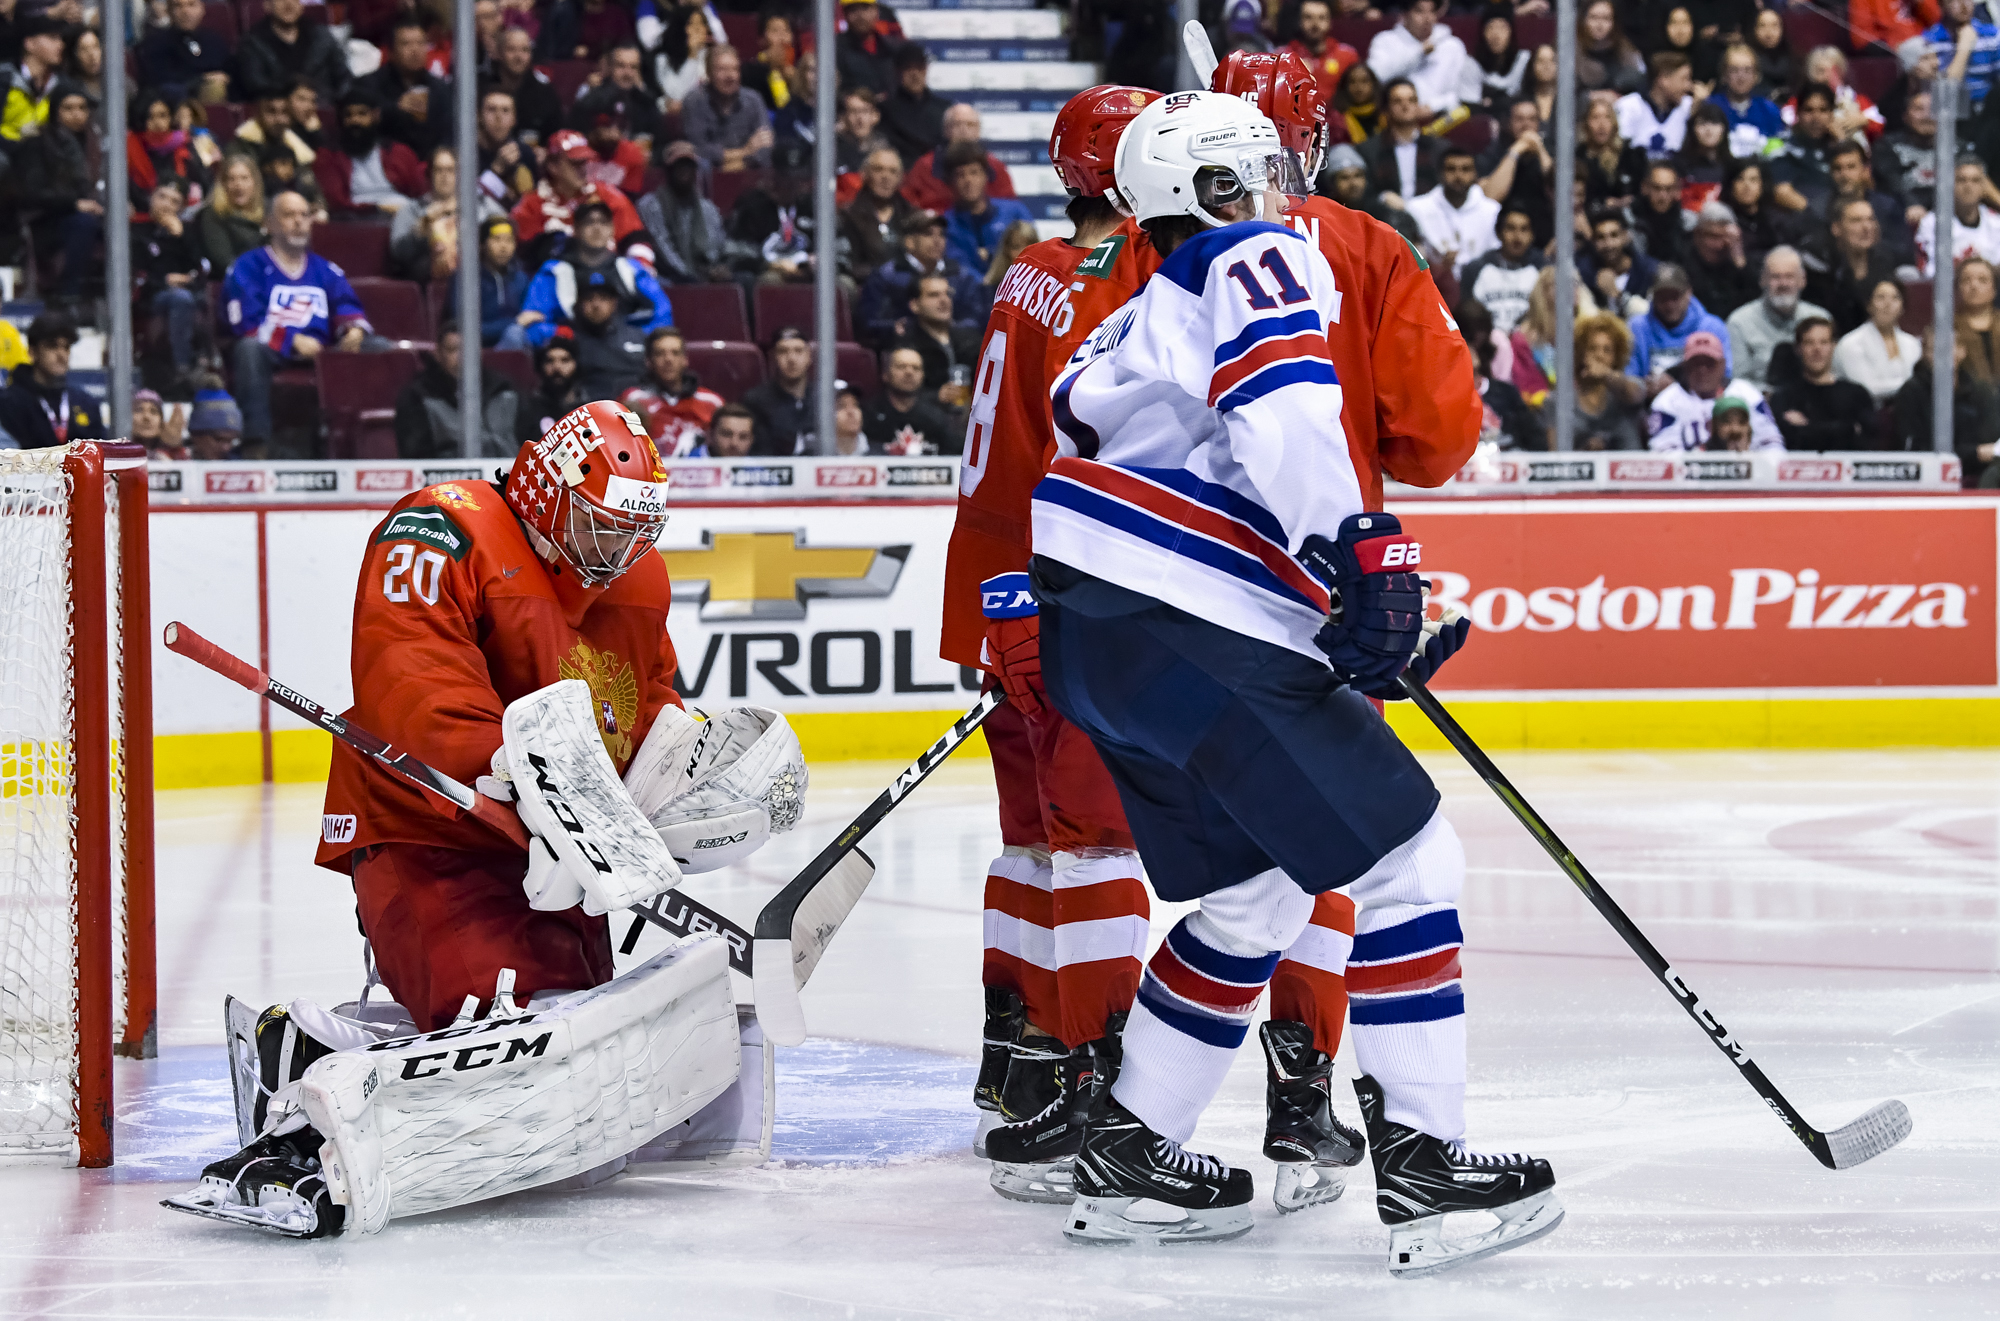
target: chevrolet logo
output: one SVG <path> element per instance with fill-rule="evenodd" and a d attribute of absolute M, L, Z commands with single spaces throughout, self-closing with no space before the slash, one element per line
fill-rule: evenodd
<path fill-rule="evenodd" d="M 782 621 L 805 619 L 808 598 L 881 598 L 891 594 L 912 548 L 908 545 L 877 547 L 806 547 L 804 530 L 788 532 L 703 532 L 701 548 L 658 550 L 670 571 L 676 600 L 699 600 L 701 621 L 740 620 Z"/>

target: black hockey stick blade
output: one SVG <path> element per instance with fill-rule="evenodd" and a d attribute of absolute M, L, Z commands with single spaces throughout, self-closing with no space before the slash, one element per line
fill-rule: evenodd
<path fill-rule="evenodd" d="M 1828 1169 L 1849 1169 L 1897 1145 L 1912 1132 L 1912 1120 L 1900 1100 L 1885 1101 L 1842 1128 L 1824 1133 L 1809 1124 L 1675 970 L 1422 682 L 1406 673 L 1398 678 L 1399 686 L 1489 786 L 1624 941 L 1808 1150 Z"/>
<path fill-rule="evenodd" d="M 836 836 L 789 884 L 766 904 L 755 924 L 756 947 L 753 962 L 758 1017 L 769 1039 L 780 1045 L 797 1045 L 805 1039 L 805 1023 L 798 993 L 836 930 L 862 894 L 875 869 L 858 844 L 897 804 L 928 777 L 1006 699 L 1003 690 L 989 690 Z"/>

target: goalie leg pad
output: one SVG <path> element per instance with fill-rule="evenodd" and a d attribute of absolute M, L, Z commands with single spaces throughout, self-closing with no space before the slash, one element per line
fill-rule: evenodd
<path fill-rule="evenodd" d="M 741 1055 L 723 942 L 706 937 L 671 948 L 612 982 L 512 1018 L 489 1019 L 326 1057 L 306 1072 L 300 1100 L 314 1127 L 326 1138 L 321 1155 L 334 1200 L 349 1209 L 350 1227 L 371 1234 L 390 1218 L 422 1214 L 571 1178 L 625 1156 L 697 1112 L 737 1080 Z"/>

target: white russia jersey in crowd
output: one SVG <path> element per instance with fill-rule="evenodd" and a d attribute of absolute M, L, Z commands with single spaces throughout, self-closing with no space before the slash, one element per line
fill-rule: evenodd
<path fill-rule="evenodd" d="M 1033 496 L 1033 543 L 1037 552 L 1236 631 L 1321 659 L 1312 639 L 1330 608 L 1327 592 L 1293 556 L 1308 534 L 1334 535 L 1342 519 L 1364 507 L 1340 418 L 1342 394 L 1326 344 L 1326 326 L 1338 322 L 1341 295 L 1324 255 L 1301 235 L 1279 224 L 1251 221 L 1204 231 L 1179 246 L 1129 304 L 1103 323 L 1077 351 L 1051 390 L 1059 456 Z"/>

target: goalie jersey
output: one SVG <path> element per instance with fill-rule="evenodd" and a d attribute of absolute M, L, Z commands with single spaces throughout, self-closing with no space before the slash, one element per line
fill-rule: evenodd
<path fill-rule="evenodd" d="M 1333 534 L 1343 518 L 1364 508 L 1364 490 L 1341 423 L 1343 396 L 1326 338 L 1342 297 L 1324 255 L 1302 235 L 1281 225 L 1254 220 L 1201 232 L 1178 246 L 1136 298 L 1096 329 L 1052 387 L 1058 457 L 1034 493 L 1032 533 L 1036 552 L 1241 633 L 1321 659 L 1312 639 L 1330 609 L 1327 591 L 1293 556 L 1309 533 Z"/>

